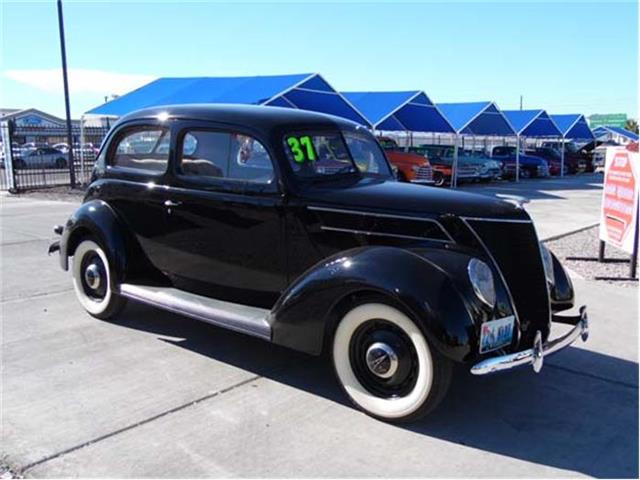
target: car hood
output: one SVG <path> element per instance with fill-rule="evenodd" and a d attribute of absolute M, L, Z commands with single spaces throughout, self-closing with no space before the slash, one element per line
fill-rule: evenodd
<path fill-rule="evenodd" d="M 360 209 L 416 216 L 434 217 L 447 214 L 464 217 L 522 220 L 530 220 L 528 214 L 513 202 L 502 200 L 494 197 L 448 189 L 432 187 L 392 181 L 376 181 L 369 179 L 363 179 L 358 182 L 344 187 L 311 187 L 303 195 L 310 205 L 321 205 L 348 210 L 353 209 Z"/>

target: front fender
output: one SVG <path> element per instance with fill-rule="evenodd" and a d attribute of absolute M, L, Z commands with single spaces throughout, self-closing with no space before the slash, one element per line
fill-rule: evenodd
<path fill-rule="evenodd" d="M 113 270 L 111 278 L 112 287 L 115 287 L 124 280 L 126 269 L 127 244 L 125 230 L 113 209 L 106 202 L 99 200 L 92 200 L 81 205 L 69 218 L 64 228 L 60 242 L 60 262 L 63 269 L 68 271 L 68 259 L 84 236 L 93 236 L 104 249 Z"/>
<path fill-rule="evenodd" d="M 408 250 L 390 247 L 377 246 L 359 248 L 343 252 L 324 260 L 310 269 L 291 285 L 274 307 L 271 314 L 272 342 L 312 354 L 320 354 L 327 335 L 331 334 L 334 326 L 331 314 L 340 302 L 355 294 L 365 292 L 382 294 L 391 301 L 400 305 L 415 319 L 425 335 L 439 352 L 455 361 L 462 362 L 469 359 L 477 349 L 477 332 L 469 299 L 461 293 L 447 272 L 429 259 Z"/>
<path fill-rule="evenodd" d="M 566 270 L 556 256 L 550 251 L 553 260 L 554 270 L 554 283 L 550 290 L 550 298 L 552 311 L 557 312 L 569 309 L 573 307 L 575 301 L 574 296 L 574 290 L 572 282 Z"/>

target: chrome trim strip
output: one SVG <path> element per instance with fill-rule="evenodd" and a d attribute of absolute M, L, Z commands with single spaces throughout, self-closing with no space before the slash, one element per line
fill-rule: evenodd
<path fill-rule="evenodd" d="M 405 216 L 372 212 L 367 212 L 327 207 L 307 206 L 309 210 L 351 214 L 376 217 L 418 221 L 435 223 L 441 230 L 444 235 L 448 238 L 451 243 L 455 243 L 455 241 L 448 232 L 438 220 L 427 218 L 409 216 Z M 412 237 L 415 238 L 425 239 L 427 237 Z M 446 242 L 443 240 L 436 240 L 439 241 Z"/>
<path fill-rule="evenodd" d="M 565 348 L 572 344 L 579 336 L 584 341 L 588 340 L 589 330 L 589 325 L 586 305 L 580 308 L 580 317 L 577 324 L 565 335 L 542 344 L 541 340 L 535 344 L 533 348 L 511 354 L 490 358 L 482 361 L 478 363 L 471 368 L 471 373 L 475 375 L 484 375 L 511 369 L 525 365 L 532 365 L 537 374 L 542 367 L 544 358 Z M 536 338 L 540 338 L 540 333 L 538 330 Z"/>
<path fill-rule="evenodd" d="M 269 310 L 218 300 L 167 287 L 159 287 L 129 284 L 120 284 L 120 294 L 125 297 L 166 310 L 225 328 L 267 340 L 271 340 L 271 327 L 267 320 L 270 313 Z"/>
<path fill-rule="evenodd" d="M 450 241 L 446 240 L 430 238 L 431 237 L 422 237 L 406 235 L 399 234 L 395 234 L 380 232 L 365 231 L 361 230 L 340 228 L 338 227 L 320 226 L 321 230 L 328 231 L 333 231 L 338 232 L 360 234 L 370 236 L 379 236 L 388 237 L 426 241 L 431 241 L 445 243 L 451 243 Z"/>
<path fill-rule="evenodd" d="M 468 222 L 465 217 L 460 217 L 462 221 L 480 244 L 487 255 L 490 259 L 499 275 L 501 280 L 503 284 L 512 307 L 515 316 L 517 320 L 518 326 L 518 344 L 520 340 L 520 331 L 521 323 L 517 308 L 513 298 L 508 284 L 497 262 L 492 254 L 486 245 L 481 238 Z"/>
<path fill-rule="evenodd" d="M 495 222 L 506 223 L 518 223 L 527 224 L 527 223 L 531 224 L 534 222 L 531 220 L 527 220 L 505 219 L 491 218 L 477 217 L 458 217 L 464 220 L 477 221 Z"/>

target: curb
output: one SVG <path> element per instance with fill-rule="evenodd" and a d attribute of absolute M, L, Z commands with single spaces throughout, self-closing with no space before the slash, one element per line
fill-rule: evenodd
<path fill-rule="evenodd" d="M 592 228 L 599 225 L 600 222 L 595 222 L 597 223 L 590 224 L 586 226 L 567 232 L 549 237 L 542 239 L 541 242 L 547 242 L 556 240 L 575 234 Z"/>

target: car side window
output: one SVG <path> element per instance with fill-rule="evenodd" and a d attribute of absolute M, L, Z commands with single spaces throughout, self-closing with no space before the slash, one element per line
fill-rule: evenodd
<path fill-rule="evenodd" d="M 265 147 L 257 140 L 250 136 L 236 133 L 207 130 L 190 130 L 183 137 L 179 167 L 180 174 L 188 177 L 213 178 L 244 181 L 266 184 L 271 183 L 274 178 L 274 174 L 272 161 Z"/>
<path fill-rule="evenodd" d="M 169 130 L 165 128 L 149 127 L 142 127 L 129 130 L 119 139 L 117 146 L 110 162 L 110 166 L 141 170 L 150 173 L 160 174 L 165 172 L 167 167 L 169 156 L 169 143 L 170 135 Z"/>

